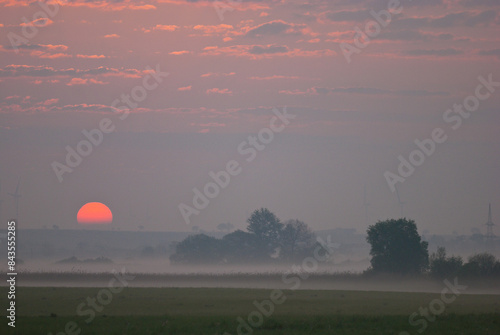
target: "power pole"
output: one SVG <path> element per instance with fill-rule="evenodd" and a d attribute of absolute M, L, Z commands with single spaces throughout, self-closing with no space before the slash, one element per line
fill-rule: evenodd
<path fill-rule="evenodd" d="M 491 239 L 495 237 L 494 233 L 493 232 L 493 226 L 495 225 L 492 221 L 491 204 L 490 202 L 489 206 L 488 217 L 488 221 L 485 225 L 487 226 L 486 238 L 489 239 Z"/>

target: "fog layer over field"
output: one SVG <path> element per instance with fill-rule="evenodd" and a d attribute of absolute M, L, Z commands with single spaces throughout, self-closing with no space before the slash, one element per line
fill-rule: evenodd
<path fill-rule="evenodd" d="M 420 292 L 440 293 L 446 286 L 446 281 L 422 277 L 378 275 L 368 277 L 361 274 L 362 267 L 360 262 L 357 273 L 340 272 L 335 266 L 327 265 L 319 266 L 312 271 L 308 272 L 303 264 L 291 265 L 269 266 L 173 266 L 163 261 L 119 262 L 110 264 L 92 265 L 81 265 L 55 264 L 51 261 L 24 264 L 20 269 L 18 279 L 18 286 L 47 287 L 106 287 L 116 273 L 123 273 L 134 278 L 128 282 L 130 287 L 208 287 L 278 289 L 305 290 L 342 290 L 365 291 Z M 464 278 L 448 278 L 448 283 L 455 283 L 468 286 L 463 294 L 500 294 L 500 287 L 496 280 L 472 280 Z"/>
<path fill-rule="evenodd" d="M 135 287 L 211 287 L 345 290 L 407 291 L 412 292 L 440 292 L 446 285 L 443 280 L 423 276 L 418 278 L 397 276 L 367 276 L 362 274 L 370 267 L 370 248 L 365 236 L 353 230 L 335 230 L 316 233 L 319 238 L 334 243 L 335 248 L 329 260 L 316 261 L 311 253 L 297 260 L 286 262 L 271 261 L 264 264 L 243 264 L 238 262 L 229 264 L 172 264 L 169 259 L 175 250 L 175 244 L 187 237 L 190 233 L 112 232 L 102 232 L 51 230 L 21 230 L 19 236 L 17 267 L 19 286 L 105 287 L 116 272 L 131 274 L 134 278 L 128 285 Z M 446 246 L 449 255 L 460 255 L 465 260 L 474 253 L 487 252 L 499 256 L 498 244 L 485 245 L 466 236 L 423 236 L 429 243 L 429 252 L 435 252 L 438 246 Z M 469 286 L 464 294 L 481 293 L 500 294 L 500 286 L 492 279 L 470 280 L 458 276 L 458 284 Z M 7 261 L 0 262 L 0 271 L 7 273 Z M 453 284 L 455 277 L 445 278 Z"/>

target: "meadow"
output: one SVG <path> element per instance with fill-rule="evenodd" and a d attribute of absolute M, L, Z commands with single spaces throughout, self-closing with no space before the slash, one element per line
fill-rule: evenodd
<path fill-rule="evenodd" d="M 16 298 L 17 316 L 15 329 L 7 326 L 7 320 L 3 320 L 0 330 L 2 334 L 28 335 L 33 334 L 71 335 L 104 334 L 108 335 L 187 334 L 317 334 L 419 334 L 418 330 L 425 334 L 500 334 L 500 295 L 483 295 L 461 294 L 452 302 L 444 304 L 444 310 L 436 316 L 429 314 L 425 317 L 419 314 L 409 324 L 409 316 L 424 308 L 432 310 L 431 302 L 443 299 L 439 293 L 419 293 L 319 290 L 289 290 L 277 291 L 262 289 L 213 288 L 147 288 L 127 287 L 111 296 L 103 294 L 102 288 L 92 287 L 79 288 L 29 287 L 18 287 Z M 98 304 L 98 296 L 107 301 L 105 305 Z M 1 295 L 7 295 L 6 287 L 1 287 Z M 90 297 L 94 305 L 88 303 Z"/>

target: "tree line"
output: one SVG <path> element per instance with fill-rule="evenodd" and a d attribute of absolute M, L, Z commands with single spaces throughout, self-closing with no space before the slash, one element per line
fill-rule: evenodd
<path fill-rule="evenodd" d="M 289 220 L 283 223 L 276 215 L 266 208 L 262 208 L 253 212 L 247 221 L 246 231 L 238 230 L 228 234 L 219 239 L 202 234 L 191 235 L 177 245 L 176 252 L 170 257 L 171 263 L 182 264 L 225 264 L 258 263 L 274 261 L 286 261 L 290 262 L 301 261 L 306 257 L 310 256 L 317 245 L 316 237 L 308 225 L 299 220 Z M 471 256 L 466 262 L 459 256 L 447 256 L 445 248 L 439 247 L 437 251 L 429 256 L 428 242 L 423 241 L 417 230 L 415 221 L 404 218 L 380 221 L 368 227 L 366 240 L 370 245 L 371 266 L 365 271 L 366 274 L 377 273 L 389 273 L 407 275 L 427 274 L 434 277 L 439 278 L 458 276 L 473 276 L 477 277 L 500 276 L 500 261 L 488 253 L 482 253 Z"/>
<path fill-rule="evenodd" d="M 312 253 L 317 244 L 315 235 L 306 223 L 299 220 L 290 220 L 283 222 L 273 213 L 265 207 L 253 212 L 247 220 L 246 231 L 237 230 L 219 239 L 203 234 L 190 235 L 176 246 L 176 252 L 170 256 L 171 263 L 182 264 L 228 264 L 251 263 L 261 263 L 275 260 L 286 261 L 293 261 L 300 260 Z"/>
<path fill-rule="evenodd" d="M 371 273 L 422 274 L 427 274 L 436 278 L 451 278 L 456 276 L 467 277 L 485 277 L 500 276 L 500 261 L 496 259 L 494 255 L 485 252 L 470 256 L 466 262 L 459 256 L 447 256 L 445 247 L 438 247 L 437 251 L 429 256 L 428 247 L 428 242 L 422 241 L 414 221 L 404 218 L 396 220 L 392 219 L 378 222 L 367 229 L 367 240 L 370 244 L 371 266 L 366 272 Z"/>

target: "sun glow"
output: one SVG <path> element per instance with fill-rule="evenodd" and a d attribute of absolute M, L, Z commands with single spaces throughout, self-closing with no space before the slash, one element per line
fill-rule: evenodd
<path fill-rule="evenodd" d="M 97 202 L 90 202 L 81 207 L 77 215 L 77 219 L 78 223 L 83 224 L 107 224 L 111 223 L 113 218 L 111 210 L 105 205 L 101 203 Z"/>

